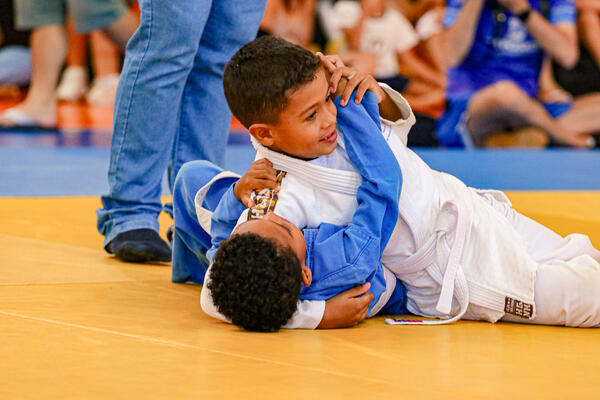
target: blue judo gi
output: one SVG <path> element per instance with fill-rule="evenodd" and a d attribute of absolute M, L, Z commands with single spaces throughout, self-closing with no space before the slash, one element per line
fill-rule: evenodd
<path fill-rule="evenodd" d="M 340 107 L 339 98 L 335 101 L 338 112 L 338 131 L 343 134 L 344 146 L 350 160 L 362 175 L 362 182 L 357 192 L 358 207 L 349 226 L 340 226 L 324 223 L 315 228 L 303 229 L 307 247 L 306 264 L 312 272 L 313 280 L 310 286 L 301 288 L 300 300 L 326 300 L 352 287 L 367 282 L 371 284 L 370 292 L 375 296 L 369 307 L 369 317 L 373 308 L 387 288 L 380 258 L 398 219 L 398 204 L 402 180 L 401 172 L 395 157 L 381 134 L 378 106 L 375 96 L 368 91 L 361 104 L 356 105 L 352 97 L 346 107 Z M 210 235 L 202 229 L 197 220 L 194 201 L 195 193 L 223 170 L 207 161 L 196 161 L 184 165 L 176 179 L 173 199 L 175 225 L 173 247 L 173 281 L 202 283 L 208 264 L 212 261 L 221 241 L 229 237 L 245 207 L 235 196 L 233 190 L 235 179 L 230 178 L 218 180 L 211 185 L 203 204 L 205 208 L 213 211 Z M 408 313 L 406 306 L 406 288 L 398 280 L 395 290 L 380 313 L 395 314 Z"/>

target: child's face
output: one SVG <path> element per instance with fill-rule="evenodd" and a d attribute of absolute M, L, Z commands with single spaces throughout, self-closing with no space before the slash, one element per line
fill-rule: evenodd
<path fill-rule="evenodd" d="M 312 278 L 310 271 L 305 265 L 306 251 L 306 243 L 302 231 L 289 221 L 271 212 L 261 219 L 256 219 L 245 222 L 236 227 L 234 234 L 238 234 L 251 232 L 260 236 L 269 238 L 274 240 L 279 244 L 290 249 L 295 253 L 299 260 L 302 268 L 303 281 L 306 287 L 310 285 Z"/>
<path fill-rule="evenodd" d="M 249 129 L 251 133 L 259 142 L 273 150 L 291 155 L 300 158 L 310 159 L 329 154 L 335 149 L 337 136 L 336 125 L 337 110 L 330 95 L 330 88 L 323 68 L 319 68 L 316 73 L 315 79 L 299 88 L 288 97 L 288 104 L 279 116 L 279 121 L 275 124 L 253 124 Z"/>

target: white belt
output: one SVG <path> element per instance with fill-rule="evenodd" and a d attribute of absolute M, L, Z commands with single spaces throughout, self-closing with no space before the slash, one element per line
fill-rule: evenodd
<path fill-rule="evenodd" d="M 446 256 L 440 254 L 445 245 L 442 241 L 449 232 L 455 231 L 454 241 L 448 254 L 446 267 L 441 286 L 440 296 L 436 308 L 442 314 L 449 315 L 451 311 L 452 301 L 455 296 L 460 303 L 460 311 L 454 316 L 445 320 L 433 321 L 386 319 L 386 323 L 393 325 L 400 324 L 412 324 L 431 325 L 448 324 L 461 318 L 466 312 L 469 302 L 469 288 L 461 266 L 460 261 L 469 226 L 468 214 L 461 211 L 456 203 L 447 202 L 442 205 L 435 233 L 416 253 L 399 263 L 394 263 L 394 268 L 405 273 L 412 273 L 424 270 L 436 262 L 442 261 Z M 455 214 L 454 223 L 448 223 L 448 219 L 443 216 Z"/>

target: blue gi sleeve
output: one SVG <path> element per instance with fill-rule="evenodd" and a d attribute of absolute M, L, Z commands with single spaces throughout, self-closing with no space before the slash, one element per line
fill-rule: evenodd
<path fill-rule="evenodd" d="M 355 92 L 345 107 L 339 107 L 340 98 L 335 100 L 338 111 L 338 128 L 342 131 L 346 151 L 350 160 L 358 170 L 362 178 L 362 183 L 357 193 L 358 208 L 354 215 L 351 227 L 366 232 L 379 241 L 381 254 L 387 244 L 398 218 L 399 213 L 398 206 L 402 182 L 402 177 L 399 165 L 388 144 L 381 133 L 378 104 L 375 95 L 370 92 L 366 93 L 360 104 L 354 104 L 354 98 Z"/>
<path fill-rule="evenodd" d="M 338 127 L 343 133 L 346 150 L 350 159 L 362 175 L 362 183 L 357 192 L 358 206 L 350 225 L 343 227 L 324 223 L 315 229 L 305 229 L 304 233 L 307 245 L 307 262 L 313 273 L 313 283 L 303 291 L 303 298 L 318 299 L 325 299 L 359 284 L 369 281 L 374 298 L 369 307 L 369 313 L 386 288 L 381 261 L 382 252 L 390 237 L 398 219 L 398 204 L 402 179 L 400 169 L 396 159 L 381 133 L 378 108 L 375 96 L 368 92 L 363 99 L 362 104 L 355 104 L 352 97 L 346 107 L 340 107 L 338 98 L 335 103 L 338 108 Z"/>
<path fill-rule="evenodd" d="M 225 193 L 219 202 L 212 215 L 211 222 L 211 247 L 207 252 L 207 257 L 210 263 L 212 262 L 221 242 L 229 237 L 234 229 L 241 214 L 247 207 L 235 197 L 234 190 L 234 182 Z"/>

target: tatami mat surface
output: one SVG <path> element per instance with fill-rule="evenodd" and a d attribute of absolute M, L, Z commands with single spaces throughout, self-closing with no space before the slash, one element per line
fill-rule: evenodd
<path fill-rule="evenodd" d="M 101 250 L 102 237 L 95 232 L 95 209 L 99 204 L 97 197 L 67 198 L 0 198 L 0 247 L 3 256 L 0 266 L 0 356 L 0 399 L 117 399 L 124 398 L 166 399 L 203 398 L 236 399 L 404 398 L 441 399 L 536 399 L 599 398 L 600 330 L 468 322 L 436 327 L 386 326 L 380 316 L 351 329 L 322 331 L 286 330 L 276 334 L 248 333 L 205 316 L 199 307 L 200 286 L 170 283 L 170 269 L 168 264 L 141 265 L 121 263 Z M 588 232 L 596 246 L 600 246 L 600 192 L 509 192 L 516 207 L 564 234 L 574 231 Z M 166 216 L 160 220 L 163 230 L 171 223 Z"/>

